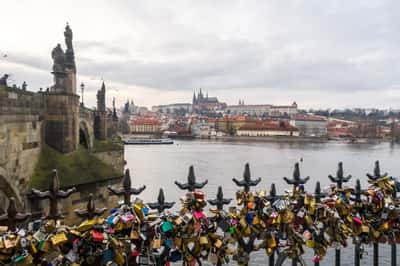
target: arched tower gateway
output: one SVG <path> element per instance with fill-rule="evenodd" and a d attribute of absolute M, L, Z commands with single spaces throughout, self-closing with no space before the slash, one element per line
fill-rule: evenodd
<path fill-rule="evenodd" d="M 73 35 L 68 23 L 64 32 L 66 47 L 65 53 L 59 44 L 55 47 L 52 52 L 54 84 L 46 94 L 45 127 L 45 140 L 46 144 L 63 153 L 68 153 L 76 150 L 79 142 L 79 97 L 76 93 L 76 68 L 72 43 Z"/>

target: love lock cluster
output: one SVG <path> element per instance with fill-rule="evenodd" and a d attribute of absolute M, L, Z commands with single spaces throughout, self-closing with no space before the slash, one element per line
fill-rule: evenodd
<path fill-rule="evenodd" d="M 168 265 L 172 262 L 182 261 L 184 265 L 201 265 L 205 260 L 214 265 L 228 264 L 232 259 L 240 265 L 248 265 L 252 252 L 262 250 L 270 257 L 278 254 L 277 265 L 281 265 L 285 259 L 300 260 L 306 249 L 311 249 L 314 254 L 313 261 L 318 262 L 323 259 L 329 247 L 339 249 L 347 246 L 349 240 L 358 245 L 377 243 L 400 243 L 400 213 L 399 200 L 395 197 L 400 185 L 387 174 L 381 174 L 378 161 L 372 174 L 367 174 L 369 185 L 363 190 L 358 179 L 355 188 L 343 186 L 350 180 L 351 176 L 344 176 L 342 163 L 340 162 L 336 176 L 328 176 L 333 183 L 329 188 L 322 190 L 318 181 L 314 193 L 308 193 L 304 187 L 309 177 L 301 178 L 299 164 L 294 165 L 293 178 L 283 178 L 293 188 L 282 195 L 277 195 L 274 183 L 268 192 L 264 190 L 250 191 L 261 182 L 261 178 L 252 179 L 249 165 L 246 164 L 242 180 L 233 179 L 234 183 L 241 188 L 236 194 L 236 204 L 232 204 L 232 199 L 224 197 L 222 187 L 218 188 L 216 199 L 207 199 L 201 189 L 207 184 L 207 180 L 197 183 L 193 168 L 191 166 L 186 183 L 175 182 L 178 187 L 187 192 L 180 200 L 180 208 L 175 212 L 170 210 L 176 202 L 166 202 L 164 192 L 161 188 L 156 202 L 146 203 L 137 197 L 131 202 L 132 196 L 140 194 L 146 187 L 131 188 L 131 178 L 128 170 L 125 175 L 122 189 L 110 188 L 110 193 L 125 198 L 122 204 L 106 213 L 106 209 L 99 209 L 95 207 L 93 196 L 89 196 L 87 209 L 74 211 L 83 220 L 78 225 L 68 226 L 62 224 L 62 220 L 57 208 L 57 199 L 69 196 L 75 190 L 63 191 L 59 190 L 57 173 L 53 175 L 49 191 L 44 192 L 34 191 L 39 198 L 48 198 L 53 201 L 50 211 L 41 222 L 32 222 L 25 228 L 15 226 L 29 219 L 29 214 L 16 213 L 15 201 L 11 199 L 7 214 L 0 216 L 0 220 L 5 226 L 0 226 L 0 261 L 6 264 L 19 265 Z M 211 207 L 206 210 L 207 202 Z M 224 211 L 225 204 L 230 206 Z"/>

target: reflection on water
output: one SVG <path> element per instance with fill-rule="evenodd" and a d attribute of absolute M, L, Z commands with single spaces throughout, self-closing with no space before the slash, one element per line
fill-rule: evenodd
<path fill-rule="evenodd" d="M 262 177 L 262 181 L 256 189 L 268 189 L 273 181 L 276 185 L 279 194 L 288 188 L 281 177 L 291 177 L 293 170 L 294 163 L 300 161 L 301 172 L 302 176 L 310 176 L 310 180 L 306 186 L 307 190 L 313 190 L 316 182 L 320 181 L 322 187 L 330 185 L 327 175 L 336 173 L 338 161 L 343 161 L 345 174 L 351 174 L 353 177 L 349 185 L 353 185 L 358 177 L 364 186 L 367 184 L 366 172 L 373 172 L 374 160 L 380 160 L 382 171 L 397 177 L 400 173 L 400 166 L 398 162 L 400 158 L 400 145 L 386 143 L 374 144 L 347 144 L 331 142 L 327 143 L 275 143 L 241 142 L 201 141 L 177 141 L 172 145 L 155 145 L 125 146 L 125 157 L 131 172 L 133 186 L 139 186 L 145 184 L 148 188 L 139 196 L 146 201 L 155 201 L 160 187 L 164 188 L 167 201 L 178 200 L 183 194 L 174 184 L 174 180 L 186 181 L 189 166 L 194 165 L 196 176 L 199 180 L 209 179 L 209 183 L 204 189 L 208 197 L 215 197 L 218 186 L 222 184 L 225 196 L 234 198 L 237 188 L 232 181 L 232 177 L 241 178 L 243 173 L 245 163 L 250 162 L 252 177 Z M 348 258 L 348 265 L 352 265 L 353 249 L 346 249 L 343 258 Z M 265 256 L 255 256 L 254 264 L 266 264 Z M 363 261 L 368 266 L 371 262 L 372 250 Z M 321 265 L 333 265 L 331 256 Z M 386 257 L 389 253 L 388 249 L 383 248 L 381 255 Z M 335 254 L 332 249 L 329 254 Z"/>

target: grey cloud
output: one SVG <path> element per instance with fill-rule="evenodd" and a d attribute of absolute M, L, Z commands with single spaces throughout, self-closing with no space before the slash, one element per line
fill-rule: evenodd
<path fill-rule="evenodd" d="M 137 1 L 126 7 L 128 16 L 126 20 L 132 27 L 131 31 L 121 33 L 119 39 L 105 41 L 91 40 L 77 40 L 75 46 L 78 74 L 133 85 L 150 87 L 163 91 L 191 91 L 195 88 L 201 87 L 216 91 L 236 90 L 239 94 L 246 90 L 270 91 L 274 89 L 285 92 L 289 95 L 294 92 L 317 93 L 336 96 L 348 92 L 382 92 L 389 88 L 397 90 L 400 79 L 400 38 L 398 32 L 400 28 L 399 10 L 400 1 L 339 1 L 330 0 L 285 1 L 279 0 L 259 2 L 237 1 L 203 1 L 199 2 L 169 1 L 161 4 L 148 1 Z M 36 57 L 29 55 L 14 55 L 9 61 L 47 71 L 51 70 L 50 50 L 48 58 Z M 79 31 L 78 25 L 72 30 Z M 386 97 L 384 92 L 379 97 Z"/>

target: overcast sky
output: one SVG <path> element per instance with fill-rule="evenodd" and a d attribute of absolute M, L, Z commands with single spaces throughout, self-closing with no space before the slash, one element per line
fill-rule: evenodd
<path fill-rule="evenodd" d="M 0 29 L 0 74 L 11 73 L 11 82 L 19 85 L 25 80 L 28 84 L 28 89 L 33 91 L 50 86 L 52 82 L 51 70 L 52 66 L 51 51 L 58 42 L 65 46 L 63 33 L 67 20 L 74 32 L 74 45 L 79 84 L 83 81 L 87 86 L 85 100 L 89 106 L 95 105 L 95 91 L 99 88 L 103 77 L 108 88 L 107 103 L 111 104 L 112 97 L 116 97 L 120 105 L 129 98 L 138 104 L 148 106 L 176 102 L 190 102 L 194 88 L 201 88 L 229 104 L 236 104 L 240 98 L 251 104 L 267 103 L 278 104 L 289 104 L 296 100 L 300 108 L 361 107 L 400 108 L 400 1 L 344 0 L 275 0 L 254 0 L 151 1 L 67 0 L 63 1 L 47 0 L 6 0 L 1 2 Z"/>

